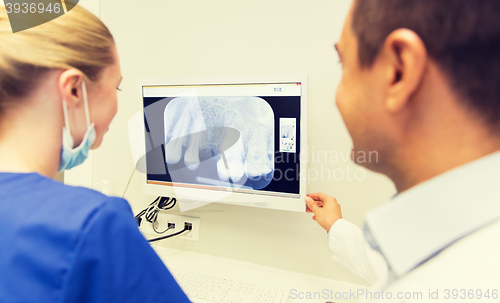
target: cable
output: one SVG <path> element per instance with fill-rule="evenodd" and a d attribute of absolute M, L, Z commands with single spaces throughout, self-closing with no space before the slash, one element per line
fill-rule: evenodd
<path fill-rule="evenodd" d="M 154 231 L 158 234 L 162 234 L 168 231 L 168 230 L 175 229 L 175 227 L 172 227 L 170 226 L 165 229 L 166 230 L 160 231 L 157 230 L 155 225 L 157 225 L 153 223 L 152 226 Z"/>
<path fill-rule="evenodd" d="M 162 197 L 159 196 L 145 209 L 135 216 L 139 226 L 140 226 L 142 220 L 142 216 L 144 216 L 148 222 L 152 223 L 154 231 L 158 233 L 163 233 L 174 228 L 169 227 L 165 230 L 161 232 L 157 231 L 155 225 L 160 210 L 168 210 L 172 208 L 176 205 L 176 198 Z M 188 231 L 192 231 L 192 225 L 189 223 L 185 223 L 184 229 L 178 232 L 164 236 L 148 240 L 150 242 L 154 242 L 176 236 Z"/>
<path fill-rule="evenodd" d="M 122 197 L 123 199 L 125 195 L 131 181 L 134 174 L 136 170 L 135 166 L 134 169 L 129 179 L 123 194 Z"/>
<path fill-rule="evenodd" d="M 185 226 L 183 230 L 175 233 L 173 234 L 168 235 L 157 238 L 152 239 L 148 240 L 151 244 L 151 242 L 155 242 L 161 240 L 172 237 L 179 235 L 187 231 L 190 231 L 191 229 L 191 227 Z"/>
<path fill-rule="evenodd" d="M 168 210 L 172 208 L 176 205 L 176 198 L 163 197 L 159 197 L 153 201 L 148 207 L 135 216 L 139 227 L 142 221 L 142 216 L 144 215 L 147 221 L 151 223 L 154 231 L 159 234 L 166 232 L 169 228 L 163 231 L 158 231 L 155 225 L 157 221 L 159 210 Z"/>

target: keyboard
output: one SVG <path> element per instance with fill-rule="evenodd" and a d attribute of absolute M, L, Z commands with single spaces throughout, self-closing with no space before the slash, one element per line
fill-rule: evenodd
<path fill-rule="evenodd" d="M 288 300 L 288 290 L 277 289 L 228 279 L 181 270 L 174 269 L 170 271 L 191 301 L 195 303 L 210 303 L 214 302 L 221 303 L 286 303 Z"/>

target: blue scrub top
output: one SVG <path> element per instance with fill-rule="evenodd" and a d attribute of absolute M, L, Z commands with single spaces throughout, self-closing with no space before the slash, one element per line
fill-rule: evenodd
<path fill-rule="evenodd" d="M 0 173 L 0 302 L 88 302 L 152 302 L 190 302 L 187 298 L 162 262 L 139 231 L 129 205 L 124 199 L 105 196 L 90 189 L 68 186 L 35 173 L 24 174 L 12 173 Z"/>

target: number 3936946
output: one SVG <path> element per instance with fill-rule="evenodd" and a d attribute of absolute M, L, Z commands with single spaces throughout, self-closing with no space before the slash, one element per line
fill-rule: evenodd
<path fill-rule="evenodd" d="M 60 3 L 48 3 L 47 5 L 43 3 L 6 3 L 5 7 L 8 14 L 14 13 L 17 14 L 36 14 L 49 13 L 60 14 L 63 9 Z"/>

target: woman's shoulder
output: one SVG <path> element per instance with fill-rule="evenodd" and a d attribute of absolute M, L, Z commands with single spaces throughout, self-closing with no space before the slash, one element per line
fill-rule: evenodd
<path fill-rule="evenodd" d="M 145 247 L 139 232 L 129 205 L 124 199 L 107 196 L 87 188 L 68 186 L 37 174 L 12 174 L 0 173 L 0 248 L 0 272 L 8 272 L 11 281 L 17 281 L 11 289 L 1 289 L 7 292 L 7 296 L 23 298 L 26 302 L 41 302 L 40 298 L 54 297 L 55 291 L 59 292 L 63 289 L 82 289 L 86 285 L 93 285 L 86 280 L 91 275 L 79 274 L 91 272 L 96 263 L 88 265 L 96 260 L 104 260 L 103 264 L 108 267 L 109 256 L 117 256 L 109 249 L 115 247 L 109 243 L 117 244 L 118 249 L 123 247 L 122 243 L 127 243 L 133 247 L 138 246 Z M 71 273 L 76 281 L 66 283 Z M 82 268 L 78 269 L 75 264 L 80 264 Z"/>
<path fill-rule="evenodd" d="M 112 212 L 126 213 L 126 216 L 132 217 L 130 207 L 125 200 L 117 197 L 110 197 L 96 191 L 86 188 L 66 185 L 62 183 L 45 177 L 35 173 L 29 174 L 10 174 L 0 173 L 0 199 L 3 203 L 0 206 L 1 213 L 6 214 L 10 214 L 12 219 L 19 220 L 22 222 L 35 221 L 39 224 L 45 225 L 53 223 L 59 226 L 64 225 L 69 229 L 79 230 L 85 222 L 97 212 L 104 208 Z"/>

